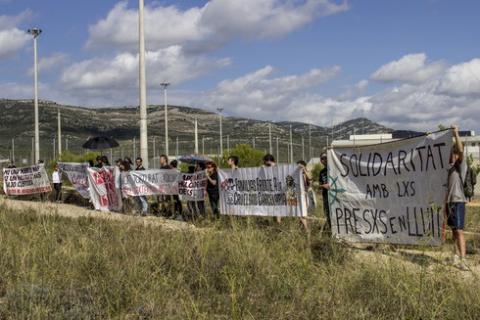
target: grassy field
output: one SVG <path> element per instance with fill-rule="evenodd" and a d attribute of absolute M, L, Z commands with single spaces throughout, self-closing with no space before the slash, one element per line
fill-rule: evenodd
<path fill-rule="evenodd" d="M 72 219 L 55 216 L 41 216 L 30 210 L 13 212 L 0 203 L 0 319 L 327 319 L 478 319 L 480 312 L 480 282 L 438 262 L 403 263 L 398 258 L 377 252 L 364 256 L 319 234 L 318 225 L 313 226 L 309 239 L 295 221 L 285 219 L 280 227 L 276 223 L 239 220 L 218 222 L 190 231 L 167 231 L 159 227 L 137 225 L 91 218 Z"/>

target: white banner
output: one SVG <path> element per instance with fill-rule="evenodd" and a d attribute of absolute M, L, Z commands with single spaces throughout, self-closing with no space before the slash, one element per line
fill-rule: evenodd
<path fill-rule="evenodd" d="M 151 170 L 140 170 L 136 171 L 122 172 L 121 188 L 123 196 L 138 196 L 161 195 L 169 195 L 178 194 L 178 187 L 179 171 L 172 169 L 153 169 Z"/>
<path fill-rule="evenodd" d="M 90 165 L 87 163 L 73 163 L 59 162 L 58 164 L 60 172 L 65 173 L 72 184 L 82 197 L 86 199 L 90 198 L 88 186 L 88 182 L 87 169 Z"/>
<path fill-rule="evenodd" d="M 233 170 L 219 170 L 220 190 L 220 206 L 222 214 L 246 216 L 246 215 L 267 216 L 292 216 L 301 217 L 307 215 L 307 207 L 304 187 L 303 174 L 297 165 L 279 165 L 274 167 L 241 168 Z"/>
<path fill-rule="evenodd" d="M 48 177 L 47 173 L 43 164 L 28 167 L 16 168 L 10 168 L 12 169 L 4 168 L 3 171 L 3 188 L 6 195 L 26 195 L 40 193 L 51 192 L 52 189 Z"/>
<path fill-rule="evenodd" d="M 340 147 L 329 149 L 328 154 L 328 172 L 330 185 L 329 198 L 332 232 L 335 237 L 354 242 L 372 242 L 406 244 L 441 245 L 446 187 L 448 177 L 449 157 L 452 145 L 452 136 L 450 131 L 442 131 L 424 136 L 375 145 L 344 148 Z"/>
<path fill-rule="evenodd" d="M 205 193 L 207 182 L 205 171 L 189 174 L 181 174 L 179 182 L 179 193 L 181 200 L 190 201 L 203 201 L 205 198 Z"/>
<path fill-rule="evenodd" d="M 96 210 L 105 211 L 119 211 L 122 207 L 121 193 L 115 187 L 114 167 L 104 167 L 100 169 L 94 168 L 87 168 L 89 187 L 90 198 Z"/>

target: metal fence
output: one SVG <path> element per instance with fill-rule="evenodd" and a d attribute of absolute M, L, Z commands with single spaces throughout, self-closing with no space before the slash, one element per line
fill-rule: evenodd
<path fill-rule="evenodd" d="M 245 144 L 264 153 L 272 153 L 279 163 L 295 162 L 302 159 L 306 161 L 313 157 L 318 157 L 327 143 L 327 139 L 322 143 L 310 146 L 308 139 L 296 136 L 290 145 L 289 139 L 277 137 L 272 137 L 271 143 L 268 138 L 234 139 L 227 135 L 223 139 L 223 149 L 224 153 L 240 144 Z M 33 163 L 33 138 L 22 136 L 9 139 L 10 144 L 0 146 L 0 156 L 11 160 L 18 166 L 29 165 Z M 136 136 L 119 142 L 119 148 L 101 150 L 111 161 L 127 156 L 133 159 L 140 155 L 140 141 Z M 195 153 L 195 141 L 192 133 L 192 139 L 186 139 L 185 135 L 169 139 L 169 157 L 174 158 L 187 154 Z M 198 135 L 198 152 L 213 157 L 220 155 L 220 139 L 218 135 Z M 40 159 L 46 162 L 58 159 L 59 147 L 56 137 L 40 137 Z M 165 153 L 165 142 L 164 137 L 149 137 L 148 146 L 150 164 L 152 168 L 158 167 L 158 159 L 160 155 Z M 90 151 L 82 148 L 83 141 L 67 136 L 62 138 L 61 149 L 76 154 L 83 154 Z"/>

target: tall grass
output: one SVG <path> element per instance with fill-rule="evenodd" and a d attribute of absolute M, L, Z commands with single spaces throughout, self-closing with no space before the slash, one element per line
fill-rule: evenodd
<path fill-rule="evenodd" d="M 398 258 L 370 254 L 368 259 L 361 259 L 349 249 L 317 234 L 315 227 L 311 237 L 307 238 L 296 222 L 286 222 L 280 227 L 274 224 L 263 225 L 238 223 L 234 219 L 194 231 L 166 231 L 156 227 L 132 226 L 124 223 L 83 218 L 68 219 L 55 216 L 43 217 L 31 212 L 11 212 L 0 205 L 0 319 L 323 319 L 328 318 L 351 319 L 476 319 L 480 314 L 480 283 L 473 281 L 465 281 L 450 269 L 432 261 L 422 261 L 420 265 L 400 263 Z"/>

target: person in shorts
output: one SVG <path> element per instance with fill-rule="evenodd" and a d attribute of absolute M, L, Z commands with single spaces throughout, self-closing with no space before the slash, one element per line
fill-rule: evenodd
<path fill-rule="evenodd" d="M 465 204 L 467 201 L 464 191 L 464 184 L 467 168 L 466 158 L 464 156 L 464 151 L 463 144 L 460 139 L 457 125 L 452 127 L 455 142 L 450 155 L 450 168 L 448 173 L 447 208 L 447 222 L 452 231 L 452 234 L 455 246 L 455 252 L 453 261 L 455 266 L 463 270 L 469 270 L 465 263 L 466 249 L 464 234 L 465 218 Z"/>

